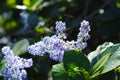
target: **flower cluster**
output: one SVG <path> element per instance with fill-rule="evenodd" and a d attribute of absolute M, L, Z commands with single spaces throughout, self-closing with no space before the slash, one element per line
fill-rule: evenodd
<path fill-rule="evenodd" d="M 74 43 L 73 41 L 72 43 L 68 41 L 66 42 L 58 37 L 59 36 L 53 35 L 54 36 L 50 37 L 47 36 L 43 38 L 43 41 L 38 42 L 33 45 L 29 46 L 28 49 L 28 50 L 31 54 L 36 55 L 42 56 L 46 53 L 47 53 L 51 56 L 49 57 L 52 58 L 54 60 L 62 62 L 62 58 L 64 53 L 64 51 L 73 49 Z"/>
<path fill-rule="evenodd" d="M 64 22 L 60 21 L 56 21 L 56 35 L 60 38 L 62 38 L 66 39 L 66 35 L 65 35 L 64 31 L 66 28 L 66 24 Z"/>
<path fill-rule="evenodd" d="M 33 64 L 33 63 L 32 59 L 27 59 L 21 58 L 17 56 L 15 56 L 13 52 L 10 48 L 9 46 L 6 46 L 2 48 L 2 53 L 4 54 L 4 58 L 6 61 L 5 66 L 6 67 L 1 70 L 3 71 L 1 71 L 3 76 L 8 78 L 10 80 L 15 80 L 13 79 L 18 80 L 23 80 L 21 79 L 26 78 L 27 73 L 25 69 L 23 68 L 28 68 L 32 66 Z"/>
<path fill-rule="evenodd" d="M 90 37 L 89 33 L 90 29 L 89 22 L 84 20 L 81 24 L 81 27 L 79 28 L 80 32 L 79 31 L 76 43 L 76 46 L 77 48 L 82 50 L 83 49 L 87 47 L 87 43 L 86 42 Z"/>
<path fill-rule="evenodd" d="M 64 52 L 65 51 L 76 49 L 80 49 L 80 50 L 84 49 L 87 45 L 88 44 L 84 41 L 87 41 L 90 37 L 88 33 L 89 33 L 90 29 L 89 22 L 85 21 L 84 20 L 81 24 L 80 31 L 78 35 L 77 41 L 67 41 L 63 40 L 67 38 L 66 37 L 64 31 L 66 27 L 64 22 L 60 21 L 57 21 L 56 24 L 56 35 L 54 35 L 50 37 L 47 36 L 43 38 L 43 40 L 34 44 L 29 46 L 28 49 L 29 53 L 34 54 L 32 55 L 37 55 L 42 56 L 46 53 L 48 53 L 51 59 L 55 60 L 56 61 L 62 62 L 63 58 Z"/>

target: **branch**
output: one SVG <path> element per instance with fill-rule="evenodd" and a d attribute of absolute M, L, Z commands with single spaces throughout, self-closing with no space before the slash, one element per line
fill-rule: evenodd
<path fill-rule="evenodd" d="M 107 0 L 109 1 L 105 1 L 107 2 L 101 6 L 95 11 L 87 17 L 83 19 L 86 20 L 92 17 L 97 13 L 99 12 L 99 10 L 103 8 L 109 4 L 112 0 Z"/>
<path fill-rule="evenodd" d="M 99 12 L 99 10 L 103 8 L 109 4 L 112 0 L 107 0 L 105 3 L 92 13 L 88 16 L 83 19 L 80 19 L 81 17 L 82 16 L 78 17 L 77 21 L 78 20 L 80 22 L 83 20 L 87 20 L 94 16 L 95 14 Z M 78 25 L 79 25 L 78 21 L 76 24 L 67 29 L 68 30 L 69 30 L 73 28 L 75 28 L 73 27 Z M 78 26 L 78 27 L 79 27 L 80 26 Z"/>

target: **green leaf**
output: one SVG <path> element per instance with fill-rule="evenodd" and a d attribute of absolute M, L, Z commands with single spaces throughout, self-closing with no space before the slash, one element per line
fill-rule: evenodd
<path fill-rule="evenodd" d="M 6 66 L 4 65 L 6 61 L 4 60 L 6 59 L 2 59 L 0 63 L 0 70 L 4 67 Z"/>
<path fill-rule="evenodd" d="M 110 55 L 111 54 L 107 54 L 103 56 L 91 69 L 90 74 L 90 78 L 93 78 L 101 74 L 101 72 L 103 69 L 103 67 L 108 59 Z"/>
<path fill-rule="evenodd" d="M 23 0 L 23 4 L 27 6 L 32 6 L 39 0 Z M 40 0 L 40 1 L 41 1 L 42 0 Z"/>
<path fill-rule="evenodd" d="M 0 63 L 0 76 L 2 76 L 1 71 L 2 68 L 5 68 L 5 61 L 6 63 L 5 59 L 2 59 Z"/>
<path fill-rule="evenodd" d="M 115 0 L 116 2 L 117 7 L 119 7 L 120 9 L 120 0 Z"/>
<path fill-rule="evenodd" d="M 50 29 L 49 29 L 45 27 L 40 27 L 40 29 L 37 25 L 37 27 L 35 27 L 36 32 L 38 32 L 42 34 L 49 33 L 51 32 Z"/>
<path fill-rule="evenodd" d="M 24 40 L 21 40 L 14 44 L 13 48 L 12 49 L 15 55 L 19 55 L 24 53 L 28 51 L 27 50 L 29 45 L 29 43 L 27 39 L 22 39 Z"/>
<path fill-rule="evenodd" d="M 69 80 L 66 78 L 68 78 L 67 74 L 63 66 L 63 63 L 58 63 L 60 64 L 53 65 L 52 70 L 52 74 L 53 80 Z"/>
<path fill-rule="evenodd" d="M 88 73 L 90 69 L 90 64 L 88 59 L 84 54 L 79 51 L 72 50 L 70 51 L 66 51 L 64 54 L 63 61 L 64 67 L 68 74 L 71 79 L 71 80 L 75 79 L 73 80 L 84 80 L 88 78 L 89 74 Z"/>
<path fill-rule="evenodd" d="M 7 0 L 7 5 L 15 5 L 16 1 L 17 0 Z"/>
<path fill-rule="evenodd" d="M 107 53 L 111 53 L 111 55 L 104 66 L 104 68 L 102 72 L 102 74 L 112 70 L 119 66 L 120 66 L 120 44 L 116 44 L 107 49 L 108 50 Z M 111 50 L 112 48 L 112 52 Z"/>
<path fill-rule="evenodd" d="M 17 26 L 17 25 L 16 21 L 12 20 L 7 22 L 4 24 L 4 29 L 7 30 L 12 30 L 16 28 Z"/>
<path fill-rule="evenodd" d="M 35 11 L 36 10 L 39 8 L 40 5 L 42 9 L 42 4 L 43 0 L 23 0 L 23 4 L 27 6 L 29 10 Z"/>
<path fill-rule="evenodd" d="M 107 42 L 103 43 L 103 44 L 98 46 L 95 51 L 90 52 L 87 56 L 90 62 L 91 61 L 94 65 L 100 58 L 98 57 L 102 57 L 101 56 L 97 56 L 100 54 L 105 51 L 108 47 L 112 46 L 114 44 L 111 42 Z M 95 58 L 96 56 L 97 58 Z"/>
<path fill-rule="evenodd" d="M 119 66 L 120 66 L 120 44 L 115 44 L 109 47 L 98 55 L 94 58 L 93 59 L 93 60 L 96 59 L 98 60 L 96 64 L 94 64 L 92 68 L 91 67 L 90 76 L 91 78 L 95 78 L 95 77 L 104 73 L 106 73 L 114 69 Z M 98 58 L 100 59 L 97 59 Z"/>

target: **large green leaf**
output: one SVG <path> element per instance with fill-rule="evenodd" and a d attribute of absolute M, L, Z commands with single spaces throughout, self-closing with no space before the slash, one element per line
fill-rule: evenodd
<path fill-rule="evenodd" d="M 104 68 L 102 72 L 103 73 L 105 73 L 112 70 L 117 67 L 120 66 L 120 44 L 116 44 L 114 45 L 109 48 L 108 47 L 108 52 L 106 53 L 111 53 L 111 55 L 104 66 Z M 111 48 L 112 50 L 113 51 L 110 50 Z"/>
<path fill-rule="evenodd" d="M 98 59 L 99 56 L 98 55 L 103 52 L 109 47 L 113 45 L 113 43 L 111 42 L 107 42 L 103 43 L 103 44 L 98 46 L 95 51 L 90 52 L 87 56 L 90 61 L 92 61 L 93 64 L 93 61 L 94 61 L 95 64 L 97 62 L 99 58 Z M 96 61 L 94 58 L 97 56 Z M 93 60 L 93 59 L 94 59 L 94 60 Z"/>
<path fill-rule="evenodd" d="M 22 39 L 24 40 L 21 40 L 14 44 L 13 48 L 12 49 L 15 55 L 19 55 L 25 53 L 27 51 L 29 44 L 28 40 L 26 39 Z"/>
<path fill-rule="evenodd" d="M 104 73 L 106 73 L 114 69 L 119 66 L 120 66 L 120 44 L 115 44 L 109 47 L 98 55 L 94 58 L 92 59 L 95 60 L 97 59 L 98 61 L 97 60 L 97 64 L 96 62 L 91 69 L 90 74 L 91 78 L 93 78 Z M 97 58 L 98 58 L 100 59 L 98 59 Z"/>
<path fill-rule="evenodd" d="M 84 54 L 79 51 L 72 50 L 70 51 L 66 51 L 64 54 L 63 61 L 65 70 L 67 71 L 68 75 L 71 79 L 72 80 L 86 80 L 87 77 L 88 79 L 89 74 L 88 73 L 90 68 L 90 64 L 88 59 Z"/>
<path fill-rule="evenodd" d="M 67 74 L 63 66 L 63 63 L 58 63 L 60 64 L 53 65 L 52 70 L 52 74 L 53 80 L 69 80 L 66 78 L 68 78 Z"/>
<path fill-rule="evenodd" d="M 118 49 L 118 45 L 117 47 L 115 43 L 114 46 L 112 43 L 111 45 L 107 45 L 109 46 L 104 48 L 106 49 L 101 49 L 104 51 L 100 51 L 97 53 L 95 54 L 99 54 L 93 58 L 91 63 L 92 65 L 92 66 L 102 58 L 100 57 L 102 57 L 106 54 L 111 54 L 112 52 L 112 54 Z"/>

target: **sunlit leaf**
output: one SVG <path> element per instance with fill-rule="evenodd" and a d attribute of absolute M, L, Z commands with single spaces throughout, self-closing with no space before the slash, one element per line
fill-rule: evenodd
<path fill-rule="evenodd" d="M 71 79 L 72 80 L 72 79 L 77 80 L 86 80 L 84 79 L 89 77 L 88 71 L 89 73 L 90 65 L 88 58 L 84 55 L 86 54 L 84 54 L 79 51 L 72 50 L 70 51 L 66 51 L 63 58 L 64 67 L 68 74 Z"/>
<path fill-rule="evenodd" d="M 96 58 L 96 61 L 94 58 L 97 56 L 98 57 L 99 54 L 106 50 L 106 48 L 107 48 L 113 45 L 113 43 L 112 42 L 105 42 L 104 44 L 98 46 L 95 51 L 90 52 L 87 56 L 89 60 L 92 61 L 93 64 L 93 61 L 94 61 L 95 64 L 98 61 L 99 58 Z M 94 60 L 93 60 L 94 59 Z"/>
<path fill-rule="evenodd" d="M 36 32 L 43 33 L 41 34 L 53 32 L 48 28 L 44 27 L 40 27 L 39 29 L 39 27 L 35 27 Z"/>
<path fill-rule="evenodd" d="M 30 0 L 23 0 L 23 4 L 29 6 L 30 6 Z"/>
<path fill-rule="evenodd" d="M 10 30 L 16 28 L 17 27 L 17 23 L 13 20 L 10 21 L 5 23 L 3 28 L 7 29 L 5 30 Z"/>
<path fill-rule="evenodd" d="M 7 4 L 10 5 L 15 5 L 16 1 L 17 0 L 7 0 Z"/>
<path fill-rule="evenodd" d="M 6 66 L 4 65 L 6 61 L 4 60 L 6 59 L 2 59 L 0 63 L 0 70 L 4 67 Z"/>
<path fill-rule="evenodd" d="M 114 69 L 119 66 L 120 66 L 120 44 L 115 44 L 111 46 L 106 49 L 94 58 L 93 61 L 94 65 L 93 63 L 92 66 L 94 67 L 92 67 L 90 72 L 91 78 L 95 78 L 95 77 L 100 75 L 104 73 L 106 73 Z M 94 59 L 95 61 L 97 58 L 97 62 L 95 63 L 94 63 Z"/>
<path fill-rule="evenodd" d="M 38 0 L 23 0 L 23 4 L 27 6 L 33 6 Z M 39 0 L 40 1 L 42 0 Z"/>
<path fill-rule="evenodd" d="M 1 71 L 2 68 L 5 68 L 5 61 L 6 63 L 5 59 L 2 59 L 0 62 L 0 76 L 2 76 Z"/>
<path fill-rule="evenodd" d="M 27 39 L 22 39 L 24 40 L 21 40 L 14 44 L 13 48 L 12 49 L 15 55 L 19 55 L 24 53 L 28 51 L 27 50 L 29 45 L 29 43 Z"/>
<path fill-rule="evenodd" d="M 116 2 L 117 7 L 119 7 L 120 9 L 120 0 L 115 0 Z"/>
<path fill-rule="evenodd" d="M 110 55 L 111 54 L 107 54 L 103 56 L 91 69 L 90 73 L 90 77 L 93 78 L 101 74 L 102 70 L 103 70 L 104 66 L 108 59 Z"/>
<path fill-rule="evenodd" d="M 42 9 L 42 7 L 41 2 L 42 4 L 43 0 L 37 0 L 35 4 L 32 6 L 32 10 L 37 10 L 37 8 L 41 6 Z"/>
<path fill-rule="evenodd" d="M 114 44 L 116 45 L 112 46 L 109 48 L 108 49 L 109 51 L 106 53 L 111 53 L 111 55 L 104 66 L 104 68 L 102 72 L 103 73 L 105 73 L 112 70 L 117 67 L 120 66 L 120 44 Z M 109 49 L 113 49 L 112 48 L 115 50 L 110 51 Z M 116 48 L 117 48 L 117 49 L 116 50 Z M 112 51 L 113 51 L 113 52 L 112 53 Z"/>

